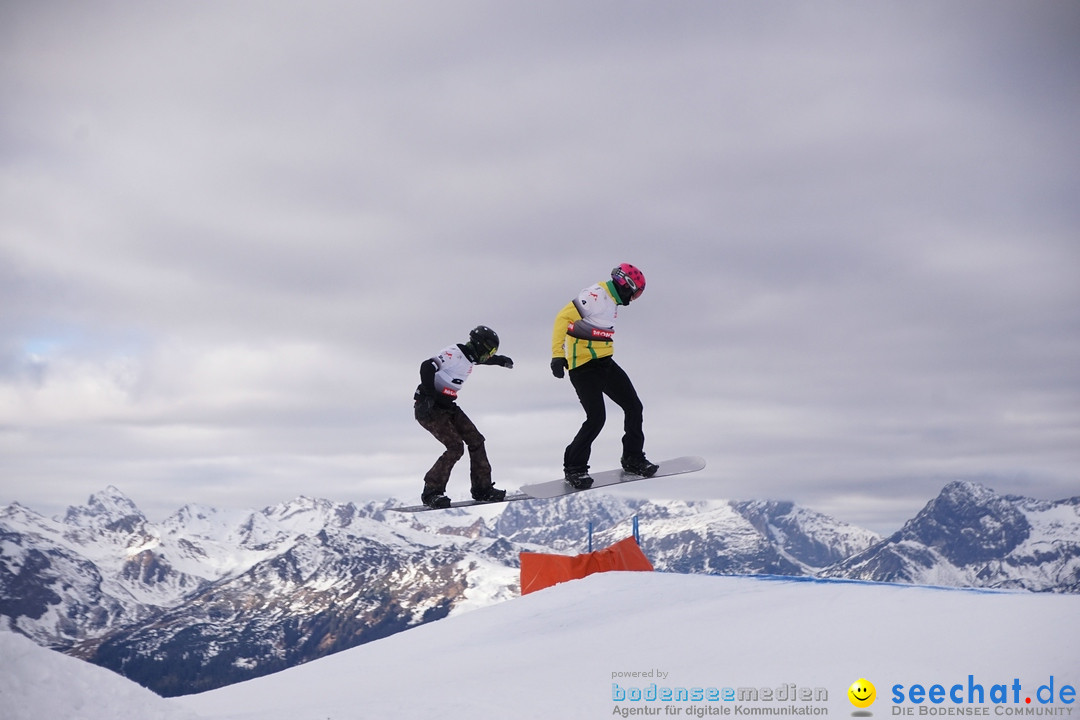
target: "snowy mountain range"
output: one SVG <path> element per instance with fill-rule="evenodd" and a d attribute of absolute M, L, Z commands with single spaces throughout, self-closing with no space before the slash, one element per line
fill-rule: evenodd
<path fill-rule="evenodd" d="M 486 508 L 407 515 L 386 510 L 394 501 L 358 506 L 302 497 L 259 511 L 227 512 L 188 504 L 160 524 L 151 523 L 125 495 L 112 486 L 52 520 L 14 503 L 0 511 L 0 612 L 8 628 L 48 646 L 112 669 L 166 696 L 199 692 L 270 673 L 436 620 L 518 595 L 518 554 L 526 550 L 570 554 L 584 551 L 590 521 L 596 548 L 629 536 L 636 516 L 644 550 L 657 570 L 680 573 L 841 577 L 893 582 L 1080 592 L 1080 498 L 1051 502 L 1002 496 L 974 483 L 952 483 L 894 536 L 884 538 L 788 502 L 644 501 L 593 493 Z"/>
<path fill-rule="evenodd" d="M 973 483 L 955 482 L 948 485 L 896 534 L 822 571 L 821 576 L 945 586 L 1006 588 L 1074 593 L 1080 593 L 1080 496 L 1055 502 L 1013 496 L 1001 496 L 982 486 Z"/>

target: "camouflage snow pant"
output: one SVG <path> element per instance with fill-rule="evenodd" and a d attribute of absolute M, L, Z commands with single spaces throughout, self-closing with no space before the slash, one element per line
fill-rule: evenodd
<path fill-rule="evenodd" d="M 424 480 L 424 495 L 444 494 L 453 468 L 467 447 L 470 458 L 471 490 L 475 493 L 492 487 L 490 464 L 486 452 L 484 437 L 464 412 L 456 404 L 449 408 L 436 406 L 430 409 L 423 407 L 422 403 L 417 403 L 416 418 L 420 425 L 433 435 L 446 449 L 426 474 Z"/>

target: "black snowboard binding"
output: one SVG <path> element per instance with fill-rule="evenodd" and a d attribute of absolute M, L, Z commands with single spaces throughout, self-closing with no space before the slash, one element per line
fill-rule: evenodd
<path fill-rule="evenodd" d="M 659 470 L 659 465 L 649 462 L 643 455 L 636 458 L 629 458 L 625 457 L 621 459 L 621 466 L 625 472 L 645 477 L 651 477 Z"/>
<path fill-rule="evenodd" d="M 570 485 L 576 489 L 581 490 L 587 489 L 591 487 L 593 483 L 593 479 L 585 469 L 575 470 L 566 469 L 564 476 L 565 481 Z"/>
<path fill-rule="evenodd" d="M 506 491 L 502 489 L 496 488 L 493 485 L 481 490 L 472 489 L 472 496 L 474 500 L 481 502 L 498 502 L 504 500 L 506 495 Z"/>
<path fill-rule="evenodd" d="M 444 494 L 440 492 L 424 492 L 421 497 L 422 503 L 428 507 L 435 509 L 442 509 L 449 508 L 451 504 L 451 500 Z"/>

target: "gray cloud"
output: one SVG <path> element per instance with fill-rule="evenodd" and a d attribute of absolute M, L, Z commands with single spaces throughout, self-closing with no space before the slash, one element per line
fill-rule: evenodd
<path fill-rule="evenodd" d="M 482 322 L 497 328 L 516 369 L 478 369 L 461 401 L 486 432 L 501 484 L 509 487 L 558 473 L 561 451 L 580 419 L 571 389 L 546 374 L 550 323 L 568 297 L 626 259 L 645 269 L 650 289 L 620 317 L 618 355 L 646 399 L 650 454 L 705 454 L 710 469 L 662 489 L 689 496 L 790 498 L 884 530 L 899 524 L 952 476 L 980 478 L 1000 490 L 1054 498 L 1078 493 L 1080 294 L 1075 128 L 1080 124 L 1080 10 L 1066 1 L 1022 7 L 993 3 L 816 4 L 472 3 L 409 5 L 229 2 L 199 7 L 149 7 L 126 3 L 28 5 L 0 10 L 0 90 L 6 101 L 0 132 L 0 501 L 60 508 L 113 481 L 144 505 L 163 512 L 187 501 L 256 506 L 301 493 L 339 498 L 410 497 L 438 447 L 412 421 L 409 400 L 420 361 Z M 617 420 L 597 446 L 597 463 L 617 459 Z"/>

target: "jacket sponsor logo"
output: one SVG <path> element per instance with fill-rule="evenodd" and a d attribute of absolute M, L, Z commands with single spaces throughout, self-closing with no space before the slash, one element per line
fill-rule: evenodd
<path fill-rule="evenodd" d="M 570 323 L 567 329 L 567 333 L 575 337 L 585 339 L 585 332 L 591 339 L 612 340 L 614 333 L 614 329 L 605 329 L 584 327 L 581 332 L 575 333 L 576 323 Z"/>

